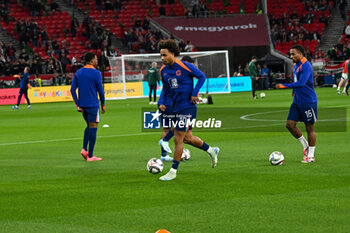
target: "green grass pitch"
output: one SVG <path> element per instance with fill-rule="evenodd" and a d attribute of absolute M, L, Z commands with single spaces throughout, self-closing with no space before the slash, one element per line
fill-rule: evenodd
<path fill-rule="evenodd" d="M 161 182 L 158 175 L 148 174 L 145 163 L 152 157 L 160 157 L 159 133 L 141 133 L 141 107 L 149 107 L 147 99 L 130 99 L 106 102 L 106 114 L 102 115 L 95 152 L 104 161 L 88 163 L 83 160 L 80 154 L 85 123 L 72 102 L 62 103 L 34 104 L 30 111 L 22 104 L 19 110 L 13 110 L 8 106 L 0 106 L 0 232 L 28 233 L 33 232 L 99 232 L 152 233 L 164 228 L 174 233 L 249 232 L 350 232 L 350 167 L 349 132 L 317 133 L 316 164 L 301 164 L 302 146 L 287 131 L 262 133 L 246 132 L 193 132 L 209 144 L 221 148 L 218 166 L 212 170 L 209 157 L 201 150 L 187 146 L 191 152 L 191 160 L 180 164 L 177 179 L 170 182 Z M 292 101 L 290 90 L 266 91 L 266 99 L 252 100 L 250 92 L 219 95 L 213 95 L 214 107 L 289 107 Z M 350 106 L 350 97 L 344 95 L 338 96 L 333 88 L 317 89 L 319 107 L 332 106 Z M 284 165 L 275 167 L 269 164 L 268 155 L 276 149 L 284 153 L 286 161 Z M 166 162 L 163 175 L 172 165 Z M 110 128 L 102 128 L 102 124 L 109 124 Z M 209 108 L 213 106 L 202 106 L 198 108 Z"/>

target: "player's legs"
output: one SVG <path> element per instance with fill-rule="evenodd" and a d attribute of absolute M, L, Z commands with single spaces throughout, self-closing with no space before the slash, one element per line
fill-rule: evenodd
<path fill-rule="evenodd" d="M 298 106 L 294 103 L 293 103 L 290 108 L 287 120 L 286 127 L 295 138 L 299 140 L 303 147 L 304 155 L 307 153 L 309 146 L 307 141 L 302 134 L 301 130 L 297 127 L 297 122 L 299 121 L 303 121 L 302 111 L 299 106 Z"/>
<path fill-rule="evenodd" d="M 310 123 L 312 124 L 305 124 L 306 130 L 308 134 L 309 149 L 307 154 L 306 154 L 301 162 L 304 163 L 310 163 L 315 162 L 315 157 L 314 157 L 316 141 L 316 134 L 314 130 L 314 123 Z"/>
<path fill-rule="evenodd" d="M 89 151 L 88 157 L 91 158 L 93 157 L 94 145 L 95 147 L 97 131 L 98 123 L 96 122 L 89 122 L 89 140 L 88 145 L 89 143 L 89 148 L 88 153 Z"/>
<path fill-rule="evenodd" d="M 93 153 L 94 151 L 94 147 L 96 142 L 97 130 L 99 119 L 99 108 L 84 108 L 84 112 L 83 114 L 84 118 L 88 123 L 88 130 L 87 134 L 88 142 L 87 141 L 88 149 L 88 155 L 86 158 L 87 161 L 93 161 L 102 160 L 101 158 L 97 158 Z M 85 131 L 84 133 L 84 138 L 85 136 Z"/>
<path fill-rule="evenodd" d="M 220 149 L 217 147 L 211 147 L 207 144 L 200 138 L 192 134 L 192 130 L 188 130 L 186 134 L 184 139 L 184 143 L 187 143 L 193 146 L 203 150 L 207 152 L 212 161 L 212 166 L 213 168 L 216 167 L 218 161 L 218 157 L 217 159 Z"/>
<path fill-rule="evenodd" d="M 316 134 L 314 130 L 314 124 L 305 124 L 306 130 L 308 134 L 308 142 L 310 147 L 315 147 L 316 141 Z"/>
<path fill-rule="evenodd" d="M 28 97 L 28 89 L 25 89 L 24 91 L 24 95 L 28 105 L 28 109 L 31 109 L 31 106 L 30 101 Z"/>
<path fill-rule="evenodd" d="M 150 86 L 149 84 L 149 101 L 151 105 L 152 101 L 152 89 L 153 89 L 151 84 Z"/>
<path fill-rule="evenodd" d="M 286 127 L 295 138 L 299 140 L 299 141 L 302 145 L 304 150 L 304 155 L 308 152 L 309 148 L 309 145 L 307 141 L 302 134 L 301 130 L 297 127 L 297 121 L 289 120 L 287 120 Z"/>
<path fill-rule="evenodd" d="M 255 100 L 256 97 L 256 92 L 255 94 L 256 90 L 256 81 L 254 77 L 252 80 L 251 78 L 252 84 L 252 95 Z"/>
<path fill-rule="evenodd" d="M 192 132 L 192 130 L 189 130 L 185 136 L 184 141 L 184 143 L 186 143 L 198 148 L 201 148 L 202 147 L 204 142 L 198 137 L 193 135 Z"/>
<path fill-rule="evenodd" d="M 287 120 L 286 127 L 293 136 L 298 139 L 299 138 L 302 136 L 302 132 L 301 131 L 297 126 L 297 121 L 291 120 Z"/>
<path fill-rule="evenodd" d="M 20 89 L 20 90 L 17 102 L 16 106 L 18 107 L 20 104 L 21 99 L 24 93 L 23 89 Z"/>
<path fill-rule="evenodd" d="M 349 81 L 346 87 L 345 92 L 348 96 L 349 94 L 348 93 L 349 85 L 350 87 L 350 83 Z"/>
<path fill-rule="evenodd" d="M 176 130 L 174 132 L 174 139 L 175 147 L 173 161 L 172 166 L 169 172 L 165 175 L 161 177 L 160 176 L 160 180 L 165 181 L 172 180 L 176 178 L 176 175 L 177 171 L 181 158 L 183 151 L 183 141 L 185 137 L 186 133 L 186 131 L 182 131 Z"/>
<path fill-rule="evenodd" d="M 347 78 L 344 85 L 344 88 L 342 92 L 344 94 L 346 94 L 346 89 L 349 83 L 349 81 Z"/>
<path fill-rule="evenodd" d="M 157 85 L 153 85 L 153 93 L 154 99 L 154 103 L 156 103 L 157 98 L 156 93 L 157 89 Z"/>
<path fill-rule="evenodd" d="M 343 84 L 345 79 L 342 77 L 338 85 L 337 89 L 337 93 L 340 94 L 340 89 Z"/>
<path fill-rule="evenodd" d="M 171 132 L 171 129 L 169 128 L 163 128 L 162 137 L 162 138 L 159 142 L 161 149 L 161 160 L 164 161 L 172 161 L 173 159 L 167 153 L 167 152 L 172 153 L 171 149 L 170 149 L 168 141 L 163 141 L 164 137 L 170 132 Z"/>
<path fill-rule="evenodd" d="M 166 156 L 166 152 L 171 153 L 173 153 L 172 152 L 169 146 L 169 140 L 173 137 L 174 133 L 173 134 L 174 129 L 172 128 L 171 127 L 174 120 L 175 122 L 175 119 L 172 112 L 167 110 L 163 112 L 162 113 L 162 121 L 163 129 L 162 138 L 159 142 L 160 147 L 161 145 L 162 155 Z"/>
<path fill-rule="evenodd" d="M 89 139 L 89 124 L 87 116 L 87 112 L 85 111 L 82 113 L 85 121 L 87 125 L 84 131 L 83 143 L 83 147 L 81 151 L 81 154 L 85 160 L 88 156 L 88 152 L 87 150 Z"/>

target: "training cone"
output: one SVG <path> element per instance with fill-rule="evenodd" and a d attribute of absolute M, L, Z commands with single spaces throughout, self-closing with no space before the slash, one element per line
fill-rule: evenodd
<path fill-rule="evenodd" d="M 157 233 L 172 233 L 164 229 L 161 229 L 156 232 Z"/>

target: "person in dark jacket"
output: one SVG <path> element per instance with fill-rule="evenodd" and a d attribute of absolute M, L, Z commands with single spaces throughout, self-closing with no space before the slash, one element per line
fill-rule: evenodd
<path fill-rule="evenodd" d="M 20 90 L 17 103 L 16 105 L 11 108 L 16 109 L 18 109 L 20 104 L 21 99 L 24 93 L 24 95 L 28 105 L 28 109 L 31 109 L 30 101 L 28 97 L 28 93 L 29 77 L 29 67 L 25 67 L 24 70 L 24 72 L 20 79 Z"/>
<path fill-rule="evenodd" d="M 159 73 L 157 69 L 157 63 L 153 61 L 152 66 L 148 71 L 147 76 L 147 81 L 150 89 L 149 94 L 149 98 L 150 104 L 157 104 L 157 99 L 156 95 L 157 87 L 157 83 L 159 84 L 160 79 L 159 77 Z M 153 90 L 153 94 L 154 100 L 152 103 L 152 92 Z"/>

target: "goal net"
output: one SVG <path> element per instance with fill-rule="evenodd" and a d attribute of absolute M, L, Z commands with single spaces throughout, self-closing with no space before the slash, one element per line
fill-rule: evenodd
<path fill-rule="evenodd" d="M 105 78 L 105 90 L 107 99 L 132 98 L 145 97 L 149 95 L 149 89 L 147 81 L 147 70 L 152 67 L 153 62 L 157 62 L 157 69 L 159 70 L 162 65 L 160 54 L 133 54 L 123 55 L 119 57 L 108 57 L 111 70 L 111 77 Z M 230 76 L 228 54 L 228 50 L 224 51 L 214 51 L 192 52 L 181 53 L 178 58 L 181 59 L 185 56 L 190 56 L 194 61 L 194 65 L 202 71 L 208 79 L 200 90 L 200 93 L 230 93 Z M 157 94 L 159 96 L 162 88 L 162 82 L 157 87 Z M 197 81 L 195 78 L 194 85 L 195 85 Z"/>

